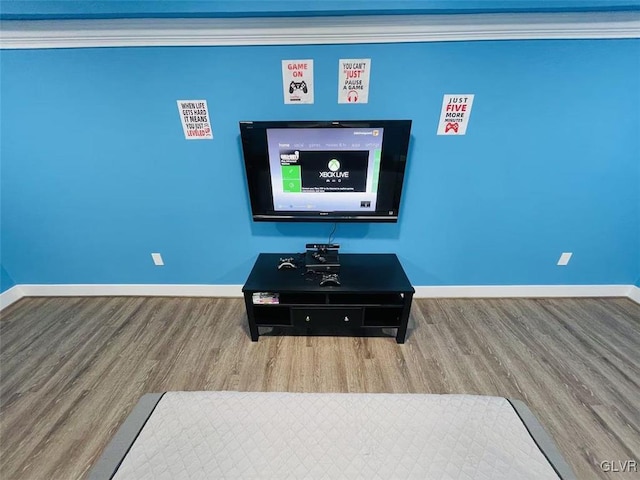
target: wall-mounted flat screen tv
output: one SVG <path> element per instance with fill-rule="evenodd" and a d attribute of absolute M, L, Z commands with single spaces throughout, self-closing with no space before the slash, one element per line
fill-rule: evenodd
<path fill-rule="evenodd" d="M 240 122 L 240 128 L 247 182 L 254 221 L 312 221 L 397 222 L 398 218 L 411 128 L 411 120 L 368 120 L 364 121 L 254 121 Z"/>

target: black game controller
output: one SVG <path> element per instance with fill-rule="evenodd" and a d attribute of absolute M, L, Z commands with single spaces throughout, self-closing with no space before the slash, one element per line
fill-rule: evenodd
<path fill-rule="evenodd" d="M 324 274 L 321 280 L 319 285 L 322 286 L 340 286 L 340 280 L 338 275 L 336 274 Z"/>
<path fill-rule="evenodd" d="M 294 269 L 298 267 L 295 265 L 293 257 L 288 257 L 286 258 L 281 258 L 279 259 L 279 263 L 277 267 L 278 270 L 287 269 Z"/>
<path fill-rule="evenodd" d="M 307 83 L 303 80 L 304 81 L 298 82 L 291 81 L 289 88 L 289 93 L 291 94 L 296 90 L 302 90 L 305 94 L 308 93 Z"/>

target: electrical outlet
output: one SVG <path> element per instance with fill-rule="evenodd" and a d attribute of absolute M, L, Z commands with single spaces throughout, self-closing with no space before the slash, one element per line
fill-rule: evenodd
<path fill-rule="evenodd" d="M 566 266 L 569 262 L 572 256 L 572 252 L 566 252 L 562 253 L 557 263 L 558 266 Z"/>
<path fill-rule="evenodd" d="M 152 258 L 155 265 L 158 266 L 163 266 L 164 264 L 164 262 L 160 253 L 151 253 Z"/>

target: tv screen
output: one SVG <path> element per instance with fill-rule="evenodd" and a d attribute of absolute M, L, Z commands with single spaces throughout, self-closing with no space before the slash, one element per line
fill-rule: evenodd
<path fill-rule="evenodd" d="M 411 120 L 362 121 L 269 121 L 239 122 L 248 187 L 254 221 L 332 221 L 397 222 L 400 204 L 411 126 Z"/>

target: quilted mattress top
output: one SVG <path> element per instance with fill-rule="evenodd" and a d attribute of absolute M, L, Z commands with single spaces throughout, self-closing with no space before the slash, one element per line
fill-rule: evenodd
<path fill-rule="evenodd" d="M 558 475 L 538 448 L 509 402 L 505 398 L 467 395 L 393 394 L 334 394 L 211 392 L 171 392 L 164 394 L 113 478 L 142 480 L 227 478 L 234 479 L 383 479 L 494 480 L 559 479 Z"/>

